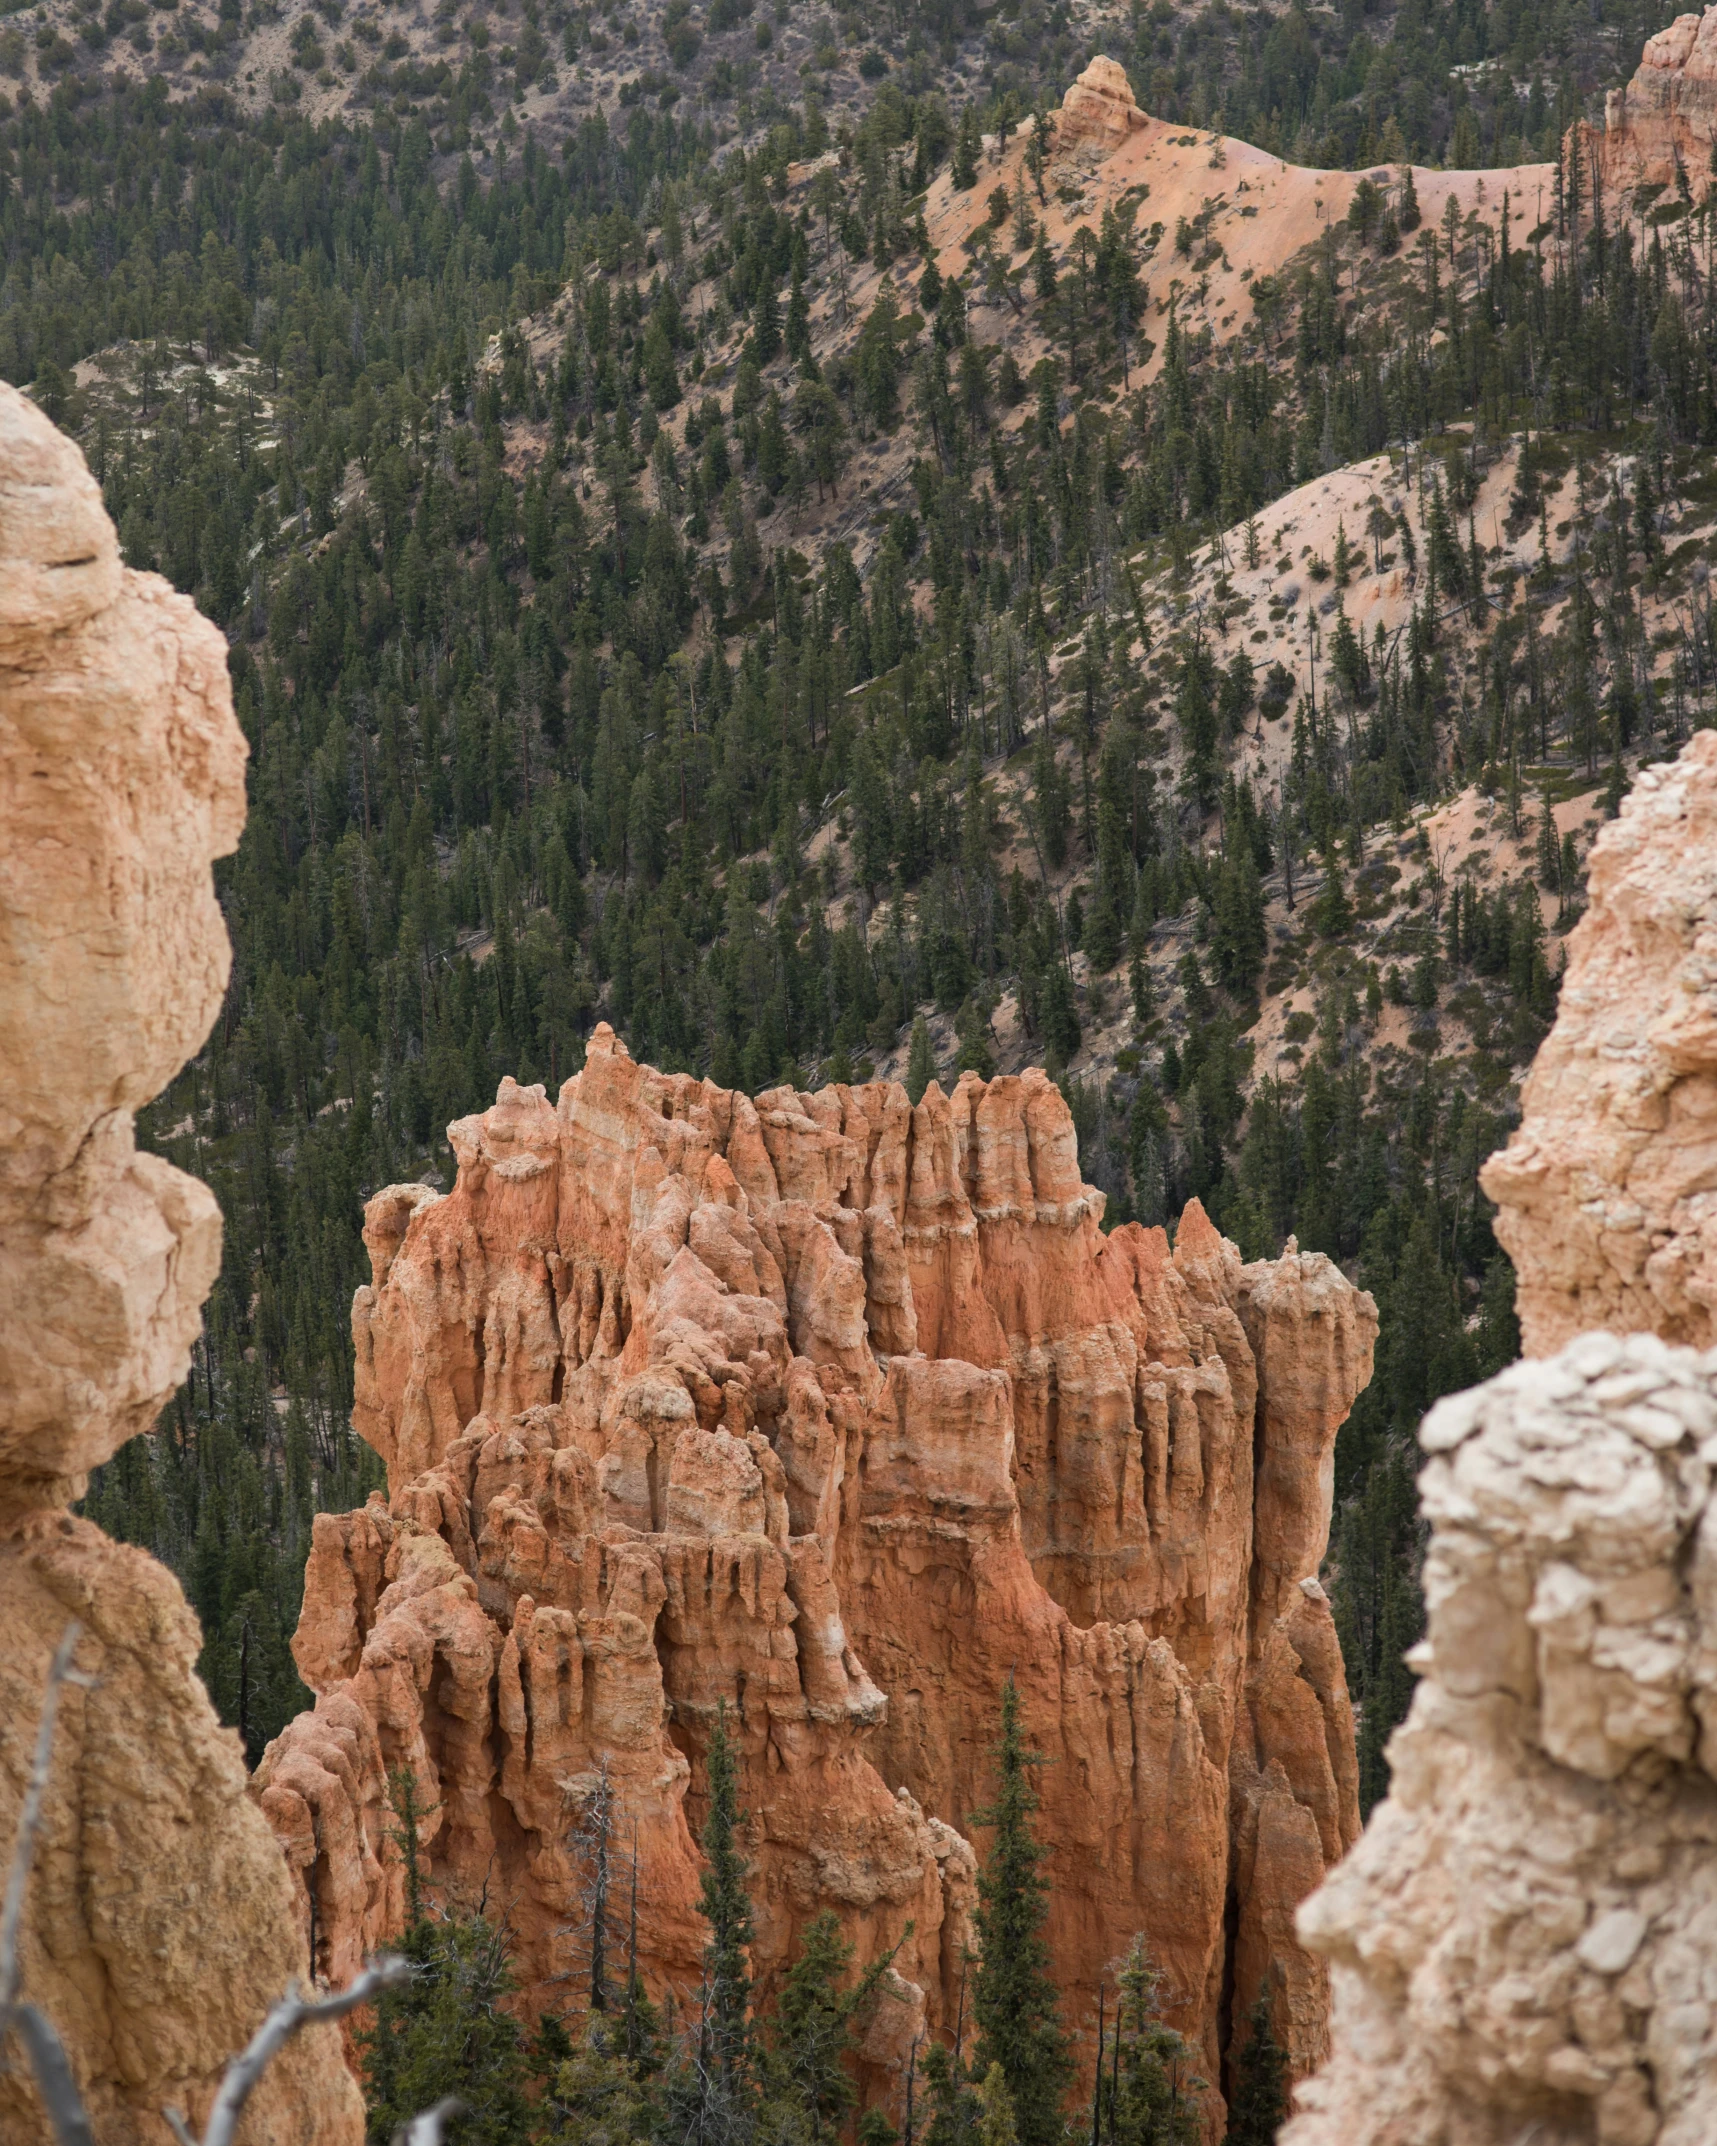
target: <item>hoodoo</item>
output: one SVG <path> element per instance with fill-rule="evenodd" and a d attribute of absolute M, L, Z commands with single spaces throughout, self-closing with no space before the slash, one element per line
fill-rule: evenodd
<path fill-rule="evenodd" d="M 747 1096 L 636 1064 L 604 1026 L 557 1102 L 506 1081 L 493 1108 L 450 1129 L 460 1169 L 452 1194 L 393 1186 L 366 1209 L 374 1278 L 354 1303 L 358 1427 L 389 1464 L 389 1497 L 317 1524 L 296 1658 L 319 1700 L 269 1749 L 256 1784 L 313 1908 L 323 1970 L 339 1981 L 400 1914 L 386 1776 L 403 1765 L 417 1775 L 429 1869 L 453 1893 L 501 1884 L 528 1986 L 549 1991 L 579 1944 L 578 1812 L 606 1774 L 620 1841 L 638 1844 L 643 1951 L 657 1982 L 693 1988 L 702 1938 L 694 1835 L 710 1728 L 722 1707 L 741 1747 L 765 1977 L 815 1912 L 833 1906 L 865 1956 L 900 1947 L 864 2055 L 882 2077 L 927 2025 L 952 2024 L 974 1892 L 973 1812 L 984 1803 L 1001 1692 L 1012 1675 L 1042 1768 L 1040 1829 L 1054 1851 L 1053 1947 L 1071 2022 L 1094 2003 L 1097 1977 L 1142 1929 L 1214 2089 L 1223 2017 L 1250 2004 L 1270 1961 L 1280 2041 L 1303 2071 L 1325 2047 L 1324 1971 L 1292 1938 L 1294 1907 L 1358 1833 L 1351 1713 L 1329 1609 L 1315 1576 L 1327 1539 L 1334 1434 L 1370 1370 L 1376 1311 L 1323 1256 L 1245 1265 L 1193 1204 L 1177 1230 L 1099 1229 L 1104 1195 L 1081 1183 L 1068 1107 L 1041 1072 L 929 1091 L 915 1109 L 897 1084 Z"/>

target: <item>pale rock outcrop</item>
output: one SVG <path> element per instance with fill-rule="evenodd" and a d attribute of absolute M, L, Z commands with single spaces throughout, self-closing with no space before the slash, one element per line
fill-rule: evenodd
<path fill-rule="evenodd" d="M 1717 846 L 1717 733 L 1701 731 L 1673 764 L 1641 770 L 1617 820 L 1595 842 L 1590 861 L 1590 909 L 1570 936 L 1557 1019 L 1522 1089 L 1522 1125 L 1480 1176 L 1499 1209 L 1495 1230 L 1516 1266 L 1524 1348 L 1539 1356 L 1586 1329 L 1643 1330 L 1703 1349 L 1717 1342 Z"/>
<path fill-rule="evenodd" d="M 1523 1088 L 1523 1126 L 1482 1173 L 1516 1269 L 1526 1361 L 1432 1410 L 1422 1427 L 1428 1637 L 1409 1658 L 1424 1678 L 1389 1750 L 1393 1783 L 1358 1847 L 1298 1914 L 1302 1939 L 1331 1961 L 1335 2000 L 1329 2065 L 1303 2088 L 1287 2146 L 1692 2146 L 1717 2134 L 1717 1356 L 1669 1344 L 1716 1341 L 1717 1247 L 1709 1189 L 1717 1108 L 1717 735 L 1699 732 L 1674 765 L 1648 769 L 1591 854 L 1591 909 L 1572 935 L 1557 1020 Z"/>
<path fill-rule="evenodd" d="M 1391 1743 L 1392 1788 L 1354 1851 L 1299 1912 L 1301 1937 L 1334 1963 L 1333 2057 L 1301 2091 L 1283 2146 L 1691 2146 L 1717 2134 L 1717 1359 L 1646 1337 L 1588 1334 L 1546 1361 L 1522 1362 L 1476 1390 L 1441 1402 L 1425 1420 L 1421 1504 L 1433 1532 L 1424 1576 L 1430 1622 L 1412 1711 Z"/>
<path fill-rule="evenodd" d="M 183 1374 L 219 1257 L 219 1212 L 207 1188 L 133 1147 L 132 1110 L 162 1087 L 207 1034 L 225 987 L 230 956 L 208 869 L 242 827 L 244 742 L 233 717 L 221 636 L 159 578 L 123 570 L 99 493 L 76 450 L 15 389 L 0 385 L 0 1302 L 0 1843 L 14 1834 L 51 1659 L 68 1622 L 84 1626 L 76 1663 L 94 1681 L 64 1692 L 44 1822 L 22 1932 L 23 1993 L 56 2023 L 102 2146 L 168 2146 L 167 2102 L 202 2121 L 226 2061 L 308 1962 L 304 1932 L 281 1854 L 247 1795 L 242 1755 L 193 1672 L 200 1637 L 178 1585 L 164 1569 L 64 1510 L 92 1468 L 153 1419 Z M 311 2030 L 279 2057 L 250 2105 L 243 2137 L 275 2146 L 356 2146 L 362 2112 L 333 2028 Z M 20 2146 L 52 2136 L 28 2075 L 15 2061 L 0 2069 L 0 2135 Z"/>
<path fill-rule="evenodd" d="M 1172 2010 L 1216 2083 L 1229 1981 L 1247 2005 L 1272 1955 L 1281 2036 L 1302 2070 L 1324 2049 L 1324 1969 L 1292 1939 L 1292 1908 L 1358 1832 L 1351 1714 L 1318 1569 L 1329 1518 L 1329 1447 L 1370 1366 L 1375 1310 L 1325 1259 L 1298 1254 L 1247 1268 L 1193 1205 L 1171 1250 L 1161 1230 L 1101 1231 L 1102 1195 L 1082 1184 L 1068 1109 L 1042 1073 L 929 1090 L 916 1109 L 894 1084 L 748 1097 L 637 1065 L 605 1027 L 557 1101 L 504 1081 L 494 1108 L 450 1129 L 460 1173 L 450 1196 L 390 1187 L 365 1215 L 374 1278 L 354 1302 L 358 1429 L 388 1461 L 390 1490 L 359 1514 L 319 1517 L 295 1653 L 318 1702 L 269 1749 L 256 1786 L 306 1890 L 323 1970 L 337 1981 L 398 1924 L 400 1872 L 386 1800 L 390 1768 L 416 1773 L 428 1870 L 451 1895 L 502 1885 L 529 1995 L 562 1999 L 578 1951 L 583 1875 L 573 1821 L 606 1770 L 622 1844 L 638 1839 L 644 1964 L 656 1982 L 693 1989 L 704 1931 L 697 1909 L 704 1753 L 722 1706 L 740 1748 L 765 1979 L 815 1912 L 835 1907 L 864 1959 L 900 1946 L 863 2046 L 878 2079 L 897 2070 L 916 2033 L 952 2023 L 976 1890 L 970 1814 L 985 1801 L 1000 1693 L 1013 1674 L 1042 1770 L 1042 1829 L 1055 1848 L 1054 1947 L 1073 2022 L 1094 2008 L 1096 1978 L 1141 1928 L 1165 1970 Z"/>

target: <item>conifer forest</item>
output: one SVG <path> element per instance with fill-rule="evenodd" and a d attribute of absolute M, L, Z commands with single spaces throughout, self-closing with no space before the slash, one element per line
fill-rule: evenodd
<path fill-rule="evenodd" d="M 1063 1087 L 1106 1219 L 1169 1226 L 1194 1196 L 1248 1259 L 1321 1249 L 1378 1300 L 1377 1372 L 1340 1434 L 1328 1582 L 1360 1723 L 1361 1805 L 1380 1799 L 1422 1620 L 1415 1433 L 1427 1406 L 1518 1354 L 1511 1281 L 1476 1174 L 1518 1118 L 1518 1081 L 1550 1024 L 1591 840 L 1639 771 L 1717 718 L 1717 177 L 1703 170 L 1608 214 L 1577 142 L 1672 11 L 1621 0 L 1286 0 L 893 0 L 880 14 L 827 0 L 0 0 L 0 366 L 83 448 L 131 565 L 159 570 L 222 629 L 250 757 L 249 825 L 217 879 L 236 958 L 207 1048 L 140 1120 L 139 1139 L 215 1188 L 224 1258 L 191 1374 L 158 1425 L 96 1474 L 83 1510 L 174 1569 L 203 1625 L 202 1676 L 252 1762 L 307 1698 L 290 1656 L 314 1514 L 360 1506 L 383 1472 L 349 1427 L 363 1201 L 393 1181 L 453 1182 L 447 1125 L 490 1104 L 503 1074 L 558 1090 L 605 1019 L 638 1059 L 755 1093 L 886 1075 L 908 1089 L 1039 1064 Z M 441 1916 L 414 1893 L 404 1951 L 423 1970 L 361 2032 L 373 2140 L 447 2094 L 466 2141 L 887 2141 L 841 2061 L 875 1987 L 828 1916 L 764 2004 L 747 1982 L 748 1891 L 735 1774 L 710 1758 L 704 1996 L 695 2032 L 654 2005 L 629 1961 L 626 1843 L 601 1841 L 597 1944 L 564 2020 L 512 2009 L 504 1916 Z M 1192 2142 L 1197 2106 L 1144 1949 L 1120 1968 L 1095 2104 L 1071 2108 L 1072 2064 L 1044 1949 L 1031 1761 L 1010 1704 L 995 1725 L 993 1800 L 981 1829 L 983 1950 L 957 2046 L 923 2051 L 912 2120 L 930 2146 Z M 1122 63 L 1141 108 L 1181 130 L 1187 181 L 1102 200 L 1075 230 L 1054 119 L 1095 53 Z M 1269 268 L 1230 278 L 1232 182 L 1241 143 L 1303 170 L 1305 204 Z M 1269 2140 L 1284 2109 L 1280 2062 L 1260 2028 L 1230 2107 L 1229 2140 Z M 1404 591 L 1389 631 L 1349 619 L 1360 582 L 1393 572 Z M 1479 175 L 1486 212 L 1424 192 L 1442 172 Z M 1319 178 L 1367 173 L 1327 214 Z"/>

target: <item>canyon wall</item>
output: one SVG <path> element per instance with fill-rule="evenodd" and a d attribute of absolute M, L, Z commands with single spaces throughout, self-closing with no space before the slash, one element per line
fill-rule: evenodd
<path fill-rule="evenodd" d="M 1299 1914 L 1302 1939 L 1333 1963 L 1332 2060 L 1302 2091 L 1283 2146 L 1701 2146 L 1717 2135 L 1717 1357 L 1672 1344 L 1713 1342 L 1712 1156 L 1717 1113 L 1717 734 L 1700 732 L 1673 765 L 1646 770 L 1591 854 L 1591 909 L 1571 936 L 1558 1017 L 1525 1086 L 1523 1125 L 1482 1176 L 1518 1272 L 1526 1361 L 1432 1410 L 1422 1428 L 1428 1634 L 1411 1658 L 1423 1681 L 1389 1751 L 1393 1783 L 1355 1851 Z"/>
<path fill-rule="evenodd" d="M 150 1558 L 69 1514 L 90 1469 L 152 1421 L 183 1375 L 221 1252 L 218 1208 L 206 1187 L 134 1148 L 132 1115 L 198 1048 L 218 1010 L 231 958 L 208 867 L 235 846 L 244 816 L 244 740 L 233 717 L 222 637 L 159 578 L 122 569 L 114 532 L 80 455 L 23 396 L 0 382 L 0 1302 L 0 1844 L 14 1839 L 51 1660 L 68 1624 L 83 1626 L 75 1663 L 88 1682 L 63 1689 L 46 1807 L 21 1932 L 22 1991 L 59 2029 L 102 2146 L 169 2146 L 163 2104 L 179 2106 L 201 2127 L 223 2068 L 308 1959 L 288 1873 L 247 1789 L 238 1738 L 220 1725 L 194 1669 L 201 1636 L 176 1580 Z M 241 2137 L 275 2146 L 357 2146 L 363 2117 L 334 2029 L 303 2034 L 275 2063 L 251 2102 Z M 24 2146 L 53 2136 L 28 2074 L 12 2050 L 0 2073 L 0 2136 Z"/>
<path fill-rule="evenodd" d="M 318 1702 L 268 1750 L 255 1783 L 313 1912 L 323 1970 L 337 1982 L 399 1922 L 401 1877 L 388 1807 L 388 1772 L 413 1769 L 430 1872 L 450 1895 L 506 1897 L 530 2001 L 565 2002 L 582 1907 L 576 1822 L 606 1772 L 622 1850 L 638 1842 L 644 1963 L 653 1980 L 694 1992 L 704 1929 L 696 1910 L 704 1753 L 722 1706 L 740 1748 L 765 1979 L 815 1912 L 833 1906 L 864 1957 L 900 1945 L 864 2054 L 879 2085 L 924 2029 L 953 2024 L 975 1895 L 971 1813 L 985 1801 L 1001 1691 L 1012 1675 L 1035 1747 L 1054 1889 L 1051 1938 L 1072 2024 L 1094 2011 L 1097 1978 L 1142 1928 L 1166 1974 L 1170 2010 L 1218 2081 L 1223 2036 L 1274 1960 L 1277 2029 L 1301 2070 L 1325 2047 L 1325 1970 L 1293 1938 L 1294 1907 L 1358 1834 L 1352 1721 L 1329 1609 L 1315 1576 L 1328 1534 L 1334 1434 L 1370 1370 L 1375 1308 L 1321 1255 L 1245 1266 L 1194 1204 L 1177 1230 L 1099 1229 L 1103 1195 L 1081 1183 L 1068 1108 L 1042 1073 L 930 1090 L 915 1109 L 897 1084 L 748 1097 L 634 1063 L 605 1026 L 557 1101 L 505 1081 L 493 1109 L 452 1126 L 456 1188 L 389 1187 L 365 1209 L 374 1280 L 356 1298 L 357 1428 L 387 1462 L 390 1490 L 359 1513 L 318 1518 L 295 1654 Z"/>

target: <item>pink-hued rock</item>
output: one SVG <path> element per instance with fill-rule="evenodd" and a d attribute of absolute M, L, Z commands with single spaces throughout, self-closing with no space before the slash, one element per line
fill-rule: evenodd
<path fill-rule="evenodd" d="M 299 1899 L 267 1825 L 248 1797 L 239 1739 L 221 1726 L 194 1669 L 201 1637 L 178 1584 L 162 1567 L 66 1511 L 95 1465 L 152 1421 L 183 1375 L 221 1252 L 218 1207 L 205 1186 L 134 1148 L 132 1115 L 200 1045 L 220 1005 L 231 958 L 208 867 L 236 844 L 244 815 L 244 739 L 233 716 L 222 636 L 160 578 L 125 571 L 98 491 L 76 449 L 16 390 L 0 382 L 0 1303 L 0 1843 L 13 1840 L 51 1660 L 70 1621 L 84 1626 L 76 1661 L 91 1683 L 65 1688 L 21 1937 L 22 1993 L 56 2024 L 102 2146 L 168 2146 L 167 2103 L 202 2127 L 225 2066 L 309 1961 Z M 275 2060 L 248 2109 L 241 2139 L 254 2146 L 358 2146 L 363 2112 L 333 2027 L 303 2034 Z M 15 2046 L 0 2073 L 0 2134 L 10 2146 L 46 2146 L 54 2134 Z"/>
<path fill-rule="evenodd" d="M 1053 1947 L 1074 2022 L 1112 1959 L 1143 1928 L 1214 2084 L 1230 1944 L 1249 2005 L 1267 1944 L 1284 1944 L 1296 1965 L 1277 1986 L 1284 2040 L 1302 2067 L 1323 2051 L 1323 1970 L 1286 1935 L 1296 1901 L 1357 1832 L 1351 1715 L 1316 1571 L 1327 1531 L 1329 1447 L 1369 1367 L 1376 1312 L 1324 1259 L 1246 1267 L 1193 1205 L 1172 1253 L 1162 1231 L 1101 1231 L 1102 1195 L 1081 1183 L 1069 1111 L 1043 1073 L 929 1090 L 915 1109 L 894 1084 L 748 1097 L 635 1064 L 605 1026 L 557 1103 L 506 1080 L 493 1109 L 452 1129 L 460 1176 L 450 1196 L 390 1187 L 366 1211 L 374 1280 L 356 1295 L 357 1426 L 389 1463 L 389 1499 L 317 1525 L 295 1653 L 319 1700 L 264 1757 L 257 1789 L 313 1900 L 323 1967 L 337 1976 L 396 1925 L 401 1903 L 385 1776 L 407 1762 L 418 1776 L 428 1870 L 453 1895 L 501 1885 L 531 1997 L 562 2001 L 578 1950 L 582 1870 L 569 1825 L 606 1770 L 621 1844 L 639 1839 L 642 1948 L 653 1980 L 691 1991 L 705 1932 L 697 1911 L 703 1756 L 721 1706 L 740 1747 L 765 1980 L 815 1913 L 834 1907 L 864 1959 L 896 1944 L 897 1998 L 867 2031 L 865 2062 L 884 2076 L 919 2031 L 952 2025 L 973 1902 L 972 1812 L 984 1803 L 1001 1691 L 1012 1674 L 1043 1768 L 1041 1830 L 1055 1848 Z"/>
<path fill-rule="evenodd" d="M 1642 184 L 1654 184 L 1671 192 L 1690 187 L 1704 193 L 1713 142 L 1717 137 L 1717 7 L 1679 16 L 1670 26 L 1647 39 L 1638 68 L 1626 86 L 1606 93 L 1603 129 L 1581 123 L 1571 137 L 1582 159 L 1584 182 L 1595 165 L 1607 193 L 1629 194 Z"/>

